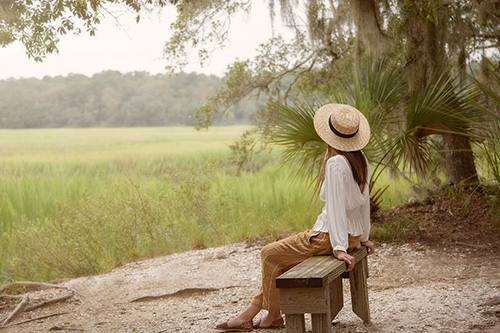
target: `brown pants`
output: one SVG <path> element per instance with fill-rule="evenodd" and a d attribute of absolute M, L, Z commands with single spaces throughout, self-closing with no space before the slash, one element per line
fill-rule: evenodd
<path fill-rule="evenodd" d="M 271 312 L 280 312 L 279 290 L 276 288 L 275 281 L 278 276 L 305 260 L 314 255 L 322 255 L 333 254 L 333 250 L 330 243 L 329 234 L 310 230 L 305 231 L 288 237 L 273 243 L 264 246 L 261 252 L 262 280 L 262 284 L 259 291 L 252 300 L 252 304 L 263 308 Z M 349 235 L 349 252 L 356 248 L 359 244 L 360 237 L 353 237 Z"/>

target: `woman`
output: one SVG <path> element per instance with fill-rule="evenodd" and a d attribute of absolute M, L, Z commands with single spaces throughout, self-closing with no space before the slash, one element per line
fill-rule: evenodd
<path fill-rule="evenodd" d="M 248 307 L 239 315 L 222 324 L 217 325 L 216 329 L 224 331 L 250 331 L 256 328 L 277 328 L 285 326 L 280 311 L 279 292 L 275 285 L 276 277 L 301 262 L 314 255 L 334 254 L 337 258 L 346 262 L 348 272 L 354 268 L 354 257 L 348 254 L 360 244 L 367 247 L 369 255 L 375 252 L 373 243 L 369 241 L 370 223 L 370 210 L 369 187 L 370 171 L 367 159 L 361 150 L 369 142 L 370 130 L 368 122 L 361 112 L 351 106 L 340 104 L 327 104 L 316 111 L 314 118 L 314 126 L 317 133 L 328 146 L 320 173 L 319 181 L 321 185 L 320 198 L 325 204 L 312 229 L 267 245 L 261 250 L 262 278 L 261 288 Z M 268 314 L 254 324 L 253 319 L 262 309 L 266 309 Z"/>

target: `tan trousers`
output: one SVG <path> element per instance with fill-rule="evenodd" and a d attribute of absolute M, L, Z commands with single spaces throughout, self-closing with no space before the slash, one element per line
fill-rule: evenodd
<path fill-rule="evenodd" d="M 261 251 L 262 283 L 259 291 L 252 300 L 252 304 L 263 308 L 271 312 L 279 312 L 280 308 L 279 291 L 276 287 L 275 281 L 277 277 L 301 262 L 314 255 L 322 255 L 333 254 L 333 250 L 330 243 L 329 234 L 311 230 L 307 230 L 299 233 L 269 244 L 263 247 Z M 359 244 L 360 237 L 353 237 L 349 235 L 349 252 L 356 248 Z"/>

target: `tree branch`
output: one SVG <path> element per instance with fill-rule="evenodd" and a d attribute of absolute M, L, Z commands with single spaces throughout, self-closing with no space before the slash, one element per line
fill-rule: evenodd
<path fill-rule="evenodd" d="M 29 302 L 29 298 L 27 296 L 23 296 L 22 299 L 22 300 L 18 305 L 13 312 L 11 312 L 9 316 L 5 319 L 0 327 L 5 327 L 5 325 L 19 315 L 19 314 L 28 303 Z"/>
<path fill-rule="evenodd" d="M 47 300 L 37 304 L 33 304 L 29 305 L 29 297 L 25 295 L 20 296 L 4 295 L 0 295 L 0 297 L 5 299 L 16 300 L 21 298 L 21 301 L 16 307 L 1 324 L 0 328 L 4 327 L 10 322 L 18 316 L 21 312 L 25 312 L 29 311 L 51 304 L 64 301 L 74 297 L 75 294 L 73 290 L 70 288 L 53 284 L 38 282 L 34 282 L 22 281 L 20 282 L 16 282 L 5 285 L 0 288 L 0 294 L 8 290 L 12 289 L 16 287 L 29 288 L 37 290 L 41 290 L 53 288 L 66 289 L 72 293 L 66 295 Z"/>

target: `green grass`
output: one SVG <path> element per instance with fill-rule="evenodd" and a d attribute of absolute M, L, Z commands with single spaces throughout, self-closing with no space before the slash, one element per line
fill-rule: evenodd
<path fill-rule="evenodd" d="M 276 150 L 263 152 L 252 160 L 254 172 L 237 173 L 235 167 L 229 163 L 230 145 L 249 127 L 231 126 L 199 132 L 189 128 L 50 129 L 38 130 L 0 130 L 0 281 L 17 280 L 45 280 L 102 273 L 137 258 L 157 256 L 190 249 L 214 246 L 262 235 L 281 235 L 311 227 L 322 205 L 308 184 L 290 178 L 288 170 L 280 166 L 279 154 Z M 401 203 L 403 184 L 391 187 L 384 195 L 384 202 L 389 206 Z M 394 183 L 393 179 L 383 177 L 379 184 Z"/>

